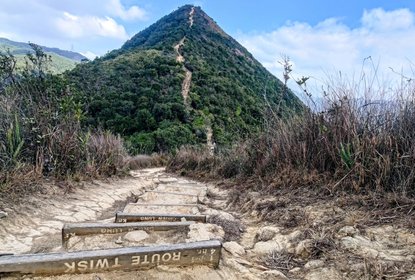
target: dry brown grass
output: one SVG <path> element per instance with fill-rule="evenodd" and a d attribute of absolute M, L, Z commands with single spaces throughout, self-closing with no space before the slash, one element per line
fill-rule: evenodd
<path fill-rule="evenodd" d="M 287 120 L 275 119 L 268 120 L 264 132 L 260 135 L 221 152 L 212 157 L 198 149 L 184 148 L 169 162 L 169 170 L 179 171 L 183 174 L 247 181 L 253 178 L 257 183 L 256 188 L 271 194 L 277 188 L 313 188 L 331 194 L 345 191 L 350 193 L 359 194 L 380 193 L 378 194 L 394 193 L 406 197 L 415 197 L 415 125 L 415 85 L 411 82 L 393 91 L 380 88 L 376 91 L 368 86 L 362 90 L 357 85 L 344 83 L 340 81 L 338 85 L 328 85 L 325 109 L 319 112 L 307 111 L 302 115 Z"/>
<path fill-rule="evenodd" d="M 124 164 L 126 169 L 130 170 L 134 170 L 151 167 L 159 167 L 164 166 L 167 164 L 167 160 L 168 156 L 163 154 L 153 154 L 151 155 L 145 155 L 127 156 L 124 160 Z"/>
<path fill-rule="evenodd" d="M 279 270 L 286 272 L 287 272 L 296 267 L 300 267 L 304 265 L 304 261 L 295 257 L 295 255 L 286 251 L 274 251 L 272 252 L 271 252 L 267 255 L 261 258 L 260 258 L 259 262 L 270 269 Z"/>

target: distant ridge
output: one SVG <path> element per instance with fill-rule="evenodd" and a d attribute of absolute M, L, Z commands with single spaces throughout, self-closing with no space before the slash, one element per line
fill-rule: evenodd
<path fill-rule="evenodd" d="M 29 44 L 27 43 L 13 41 L 6 38 L 0 38 L 0 46 L 2 50 L 7 49 L 7 47 L 9 47 L 13 55 L 22 55 L 27 54 L 28 50 L 30 53 L 32 50 Z M 81 54 L 76 52 L 64 50 L 57 48 L 48 47 L 39 45 L 42 49 L 46 52 L 54 53 L 63 57 L 79 62 L 87 58 Z"/>

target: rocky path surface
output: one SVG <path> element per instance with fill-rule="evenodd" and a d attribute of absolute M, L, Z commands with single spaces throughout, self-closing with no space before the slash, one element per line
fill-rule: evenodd
<path fill-rule="evenodd" d="M 201 241 L 218 240 L 224 243 L 224 249 L 218 270 L 204 265 L 188 267 L 172 267 L 160 265 L 153 269 L 142 271 L 115 271 L 40 277 L 42 276 L 25 276 L 24 279 L 178 279 L 243 279 L 245 274 L 252 274 L 244 265 L 256 266 L 240 256 L 245 254 L 245 249 L 235 242 L 226 242 L 227 227 L 236 227 L 237 235 L 241 234 L 242 226 L 235 216 L 220 209 L 225 206 L 226 194 L 215 187 L 167 174 L 161 169 L 147 169 L 131 173 L 132 178 L 108 183 L 99 183 L 88 185 L 64 196 L 55 196 L 47 200 L 41 197 L 36 198 L 22 206 L 12 210 L 9 217 L 0 221 L 0 253 L 7 254 L 58 252 L 66 253 L 100 249 L 144 247 L 177 244 L 188 244 Z M 149 229 L 107 234 L 108 232 L 82 236 L 75 235 L 70 237 L 67 243 L 63 246 L 61 240 L 61 231 L 65 224 L 78 224 L 84 222 L 92 222 L 107 226 L 114 221 L 114 214 L 120 210 L 126 215 L 136 213 L 196 215 L 206 215 L 207 222 L 189 222 L 188 228 L 163 231 L 156 231 Z M 8 276 L 1 279 L 21 279 L 20 277 Z M 261 269 L 254 273 L 260 275 Z M 249 279 L 258 279 L 253 276 Z"/>
<path fill-rule="evenodd" d="M 228 199 L 234 194 L 213 185 L 198 182 L 166 173 L 162 168 L 156 168 L 131 172 L 131 178 L 102 183 L 88 184 L 70 194 L 61 195 L 62 190 L 57 190 L 55 195 L 33 197 L 30 201 L 14 209 L 9 209 L 9 216 L 0 221 L 0 254 L 42 253 L 49 252 L 73 253 L 99 249 L 136 248 L 151 248 L 162 245 L 187 244 L 216 240 L 223 244 L 218 268 L 199 264 L 187 267 L 160 265 L 150 269 L 129 271 L 91 271 L 85 274 L 67 274 L 55 276 L 7 276 L 0 279 L 78 279 L 82 280 L 141 279 L 303 279 L 398 279 L 411 280 L 415 279 L 414 263 L 415 259 L 415 234 L 410 230 L 392 226 L 370 226 L 363 228 L 355 224 L 364 217 L 364 213 L 346 212 L 335 204 L 315 205 L 295 209 L 288 205 L 282 206 L 281 198 L 269 197 L 253 192 L 246 201 L 237 207 L 229 208 Z M 206 221 L 192 221 L 181 218 L 179 222 L 187 226 L 160 231 L 149 228 L 137 229 L 126 232 L 101 232 L 97 234 L 71 236 L 63 246 L 61 230 L 64 225 L 91 222 L 107 225 L 114 223 L 114 215 L 120 211 L 124 214 L 121 218 L 138 214 L 165 215 L 170 214 L 194 217 L 206 216 Z M 250 212 L 243 211 L 253 204 L 257 210 Z M 344 223 L 331 226 L 344 216 Z M 273 217 L 271 222 L 264 222 L 264 216 Z M 125 220 L 120 223 L 127 226 L 131 221 Z"/>

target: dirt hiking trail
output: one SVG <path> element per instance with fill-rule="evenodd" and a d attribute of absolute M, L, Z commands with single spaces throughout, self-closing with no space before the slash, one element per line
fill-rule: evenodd
<path fill-rule="evenodd" d="M 186 37 L 185 35 L 177 44 L 173 46 L 173 48 L 176 54 L 176 62 L 182 64 L 182 68 L 185 73 L 185 76 L 182 83 L 181 92 L 183 99 L 183 103 L 187 110 L 192 110 L 189 100 L 189 95 L 191 86 L 192 78 L 192 72 L 185 65 L 185 58 L 181 52 L 181 48 L 185 45 Z M 213 133 L 212 128 L 209 121 L 205 126 L 207 138 L 207 148 L 213 156 L 215 146 L 213 138 Z M 193 7 L 189 13 L 189 18 L 188 20 L 189 24 L 189 28 L 192 28 L 194 24 L 194 19 L 195 7 Z"/>
<path fill-rule="evenodd" d="M 100 249 L 147 248 L 163 245 L 167 248 L 176 244 L 193 244 L 197 242 L 222 242 L 218 268 L 196 263 L 192 266 L 168 265 L 158 264 L 150 269 L 127 271 L 109 271 L 115 266 L 101 261 L 100 269 L 93 268 L 83 270 L 80 261 L 77 270 L 68 263 L 68 271 L 75 274 L 48 276 L 13 275 L 0 277 L 4 279 L 89 279 L 94 280 L 127 279 L 312 279 L 415 279 L 415 234 L 409 230 L 391 226 L 372 226 L 364 229 L 353 226 L 357 219 L 361 219 L 364 213 L 346 212 L 336 205 L 314 205 L 293 209 L 289 205 L 279 208 L 283 198 L 268 197 L 254 192 L 250 193 L 245 202 L 237 207 L 229 207 L 228 200 L 233 194 L 214 185 L 202 183 L 166 173 L 161 167 L 131 172 L 131 178 L 89 184 L 68 194 L 62 195 L 62 190 L 51 187 L 52 194 L 40 195 L 32 198 L 24 204 L 8 211 L 10 215 L 0 221 L 0 254 L 55 253 L 68 254 Z M 119 225 L 134 225 L 129 219 L 136 214 L 164 215 L 164 220 L 160 222 L 170 221 L 168 214 L 185 216 L 177 222 L 184 226 L 161 231 L 149 227 L 123 232 L 102 232 L 84 235 L 73 234 L 69 237 L 66 244 L 62 245 L 62 227 L 69 224 L 97 223 L 101 225 L 111 225 L 117 212 L 122 212 Z M 346 216 L 346 223 L 331 229 L 332 221 Z M 265 216 L 272 215 L 281 210 L 272 222 L 263 222 Z M 247 213 L 244 209 L 255 203 L 255 211 Z M 2 271 L 2 259 L 9 257 L 4 255 L 0 260 L 0 271 Z M 171 260 L 171 255 L 164 254 L 165 258 Z M 207 220 L 197 220 L 205 215 Z"/>

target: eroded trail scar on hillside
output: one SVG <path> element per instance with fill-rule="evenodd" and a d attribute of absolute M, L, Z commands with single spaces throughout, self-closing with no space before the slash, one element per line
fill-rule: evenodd
<path fill-rule="evenodd" d="M 195 7 L 192 7 L 192 8 L 189 14 L 189 21 L 190 29 L 193 25 L 194 23 L 193 14 L 194 16 Z"/>
<path fill-rule="evenodd" d="M 176 57 L 176 61 L 180 63 L 184 63 L 185 61 L 185 60 L 181 53 L 180 54 L 180 49 L 184 44 L 184 42 L 186 38 L 184 36 L 179 42 L 178 44 L 174 46 L 174 50 L 175 50 L 177 56 Z"/>
<path fill-rule="evenodd" d="M 188 108 L 189 108 L 188 99 L 190 88 L 192 76 L 192 72 L 184 65 L 185 59 L 183 55 L 182 55 L 180 51 L 181 47 L 183 47 L 186 39 L 185 35 L 179 42 L 178 44 L 174 46 L 174 49 L 176 53 L 176 61 L 182 64 L 183 64 L 183 68 L 185 72 L 185 77 L 182 84 L 182 94 L 184 101 L 184 105 Z M 189 13 L 189 25 L 190 29 L 193 26 L 194 22 L 193 16 L 194 14 L 194 8 L 193 6 L 191 10 Z"/>
<path fill-rule="evenodd" d="M 185 45 L 186 35 L 173 47 L 176 54 L 176 62 L 180 63 L 184 66 L 182 67 L 185 72 L 185 77 L 182 83 L 182 88 L 181 92 L 183 97 L 183 101 L 186 108 L 190 110 L 190 105 L 188 100 L 189 96 L 190 89 L 192 77 L 192 72 L 184 65 L 185 59 L 180 50 Z M 212 129 L 210 124 L 206 124 L 207 136 L 207 146 L 211 154 L 213 155 L 214 149 L 213 134 Z M 195 9 L 193 6 L 189 14 L 189 29 L 194 25 L 194 17 Z"/>

